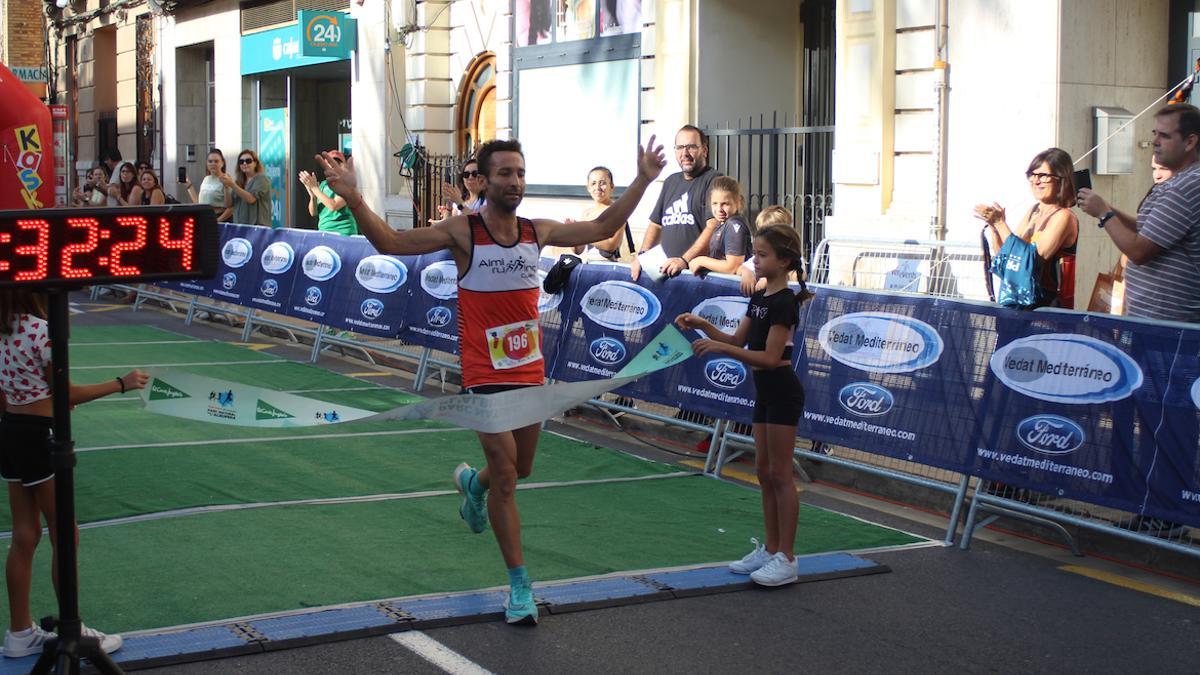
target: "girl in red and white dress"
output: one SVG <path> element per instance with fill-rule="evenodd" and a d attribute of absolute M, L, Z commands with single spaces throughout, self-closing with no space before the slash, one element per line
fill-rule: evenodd
<path fill-rule="evenodd" d="M 6 578 L 11 624 L 5 635 L 3 653 L 5 657 L 19 657 L 40 653 L 46 640 L 55 636 L 33 624 L 30 608 L 33 558 L 41 537 L 43 516 L 50 533 L 51 545 L 56 548 L 55 485 L 52 459 L 53 423 L 50 346 L 44 296 L 26 289 L 0 289 L 0 390 L 3 394 L 3 414 L 0 418 L 0 474 L 7 483 L 12 519 L 12 536 L 6 563 Z M 70 404 L 77 405 L 109 395 L 144 388 L 148 375 L 138 369 L 109 381 L 84 385 L 70 385 Z M 106 653 L 119 649 L 123 641 L 119 635 L 106 635 L 85 626 L 82 635 L 98 639 Z M 57 557 L 52 557 L 53 580 L 57 591 Z"/>

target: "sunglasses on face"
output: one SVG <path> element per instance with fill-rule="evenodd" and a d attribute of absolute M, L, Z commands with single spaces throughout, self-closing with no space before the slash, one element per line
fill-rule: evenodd
<path fill-rule="evenodd" d="M 245 165 L 254 164 L 255 160 L 252 158 L 239 158 L 238 163 L 241 165 Z"/>
<path fill-rule="evenodd" d="M 460 176 L 464 179 L 471 178 L 476 178 L 482 175 L 478 170 L 471 170 L 467 171 L 463 171 Z"/>

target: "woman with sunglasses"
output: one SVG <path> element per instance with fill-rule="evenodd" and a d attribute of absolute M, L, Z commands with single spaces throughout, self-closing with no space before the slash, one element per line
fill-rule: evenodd
<path fill-rule="evenodd" d="M 472 158 L 466 160 L 463 164 L 457 180 L 457 186 L 445 182 L 442 187 L 442 193 L 448 204 L 438 206 L 439 213 L 443 218 L 460 213 L 466 215 L 477 213 L 483 208 L 484 200 L 483 194 L 486 182 L 478 167 L 476 160 Z"/>
<path fill-rule="evenodd" d="M 1079 231 L 1078 219 L 1071 209 L 1076 201 L 1072 159 L 1068 153 L 1058 148 L 1050 148 L 1035 156 L 1028 167 L 1026 174 L 1035 203 L 1015 229 L 1007 225 L 1005 210 L 998 203 L 977 205 L 974 210 L 976 216 L 987 224 L 985 231 L 993 256 L 998 252 L 1006 239 L 1014 234 L 1034 246 L 1043 262 L 1039 283 L 1046 292 L 1047 304 L 1070 309 L 1074 308 L 1075 256 Z"/>
<path fill-rule="evenodd" d="M 239 152 L 236 181 L 227 174 L 223 173 L 218 176 L 220 181 L 233 192 L 232 207 L 232 222 L 237 223 L 272 227 L 271 183 L 263 172 L 263 167 L 255 152 L 249 149 Z"/>

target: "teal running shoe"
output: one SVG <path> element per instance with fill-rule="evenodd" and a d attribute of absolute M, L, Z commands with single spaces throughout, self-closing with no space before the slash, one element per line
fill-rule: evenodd
<path fill-rule="evenodd" d="M 468 487 L 472 479 L 478 472 L 466 463 L 460 463 L 453 473 L 455 488 L 465 497 L 460 507 L 460 515 L 472 532 L 477 534 L 485 531 L 488 525 L 488 515 L 484 496 L 473 496 Z"/>
<path fill-rule="evenodd" d="M 521 625 L 537 625 L 539 619 L 537 606 L 534 600 L 531 585 L 527 583 L 511 585 L 509 595 L 505 602 L 505 619 L 508 624 Z"/>

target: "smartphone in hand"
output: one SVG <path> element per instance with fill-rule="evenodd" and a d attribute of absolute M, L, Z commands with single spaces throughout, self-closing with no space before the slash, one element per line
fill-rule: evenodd
<path fill-rule="evenodd" d="M 1090 170 L 1085 169 L 1073 172 L 1073 181 L 1077 192 L 1083 188 L 1092 189 L 1092 185 L 1090 175 Z"/>
<path fill-rule="evenodd" d="M 187 180 L 187 168 L 181 165 L 178 169 L 178 183 L 185 183 Z"/>

